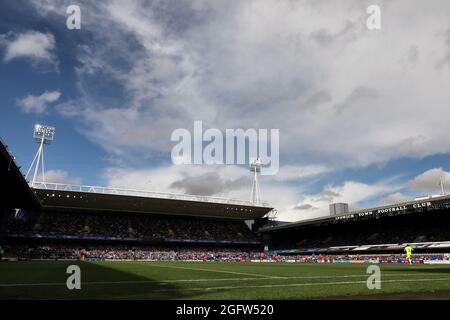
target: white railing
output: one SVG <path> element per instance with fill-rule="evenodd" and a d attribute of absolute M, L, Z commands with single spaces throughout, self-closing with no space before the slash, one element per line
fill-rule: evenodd
<path fill-rule="evenodd" d="M 269 207 L 267 203 L 256 205 L 249 201 L 240 200 L 206 196 L 167 193 L 146 191 L 130 189 L 112 188 L 108 187 L 92 186 L 79 185 L 45 182 L 36 182 L 33 184 L 29 183 L 32 188 L 37 189 L 61 191 L 86 192 L 87 193 L 112 194 L 117 195 L 133 196 L 155 198 L 192 201 L 206 202 L 248 206 Z"/>

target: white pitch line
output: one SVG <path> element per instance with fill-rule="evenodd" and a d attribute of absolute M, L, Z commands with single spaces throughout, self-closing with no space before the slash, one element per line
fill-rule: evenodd
<path fill-rule="evenodd" d="M 159 284 L 182 282 L 193 282 L 224 281 L 238 281 L 243 280 L 241 281 L 258 280 L 265 280 L 265 278 L 225 278 L 217 279 L 211 278 L 213 279 L 179 279 L 157 280 L 134 280 L 126 281 L 128 280 L 122 281 L 102 281 L 82 282 L 81 285 L 99 285 L 106 284 L 104 285 L 115 284 L 130 284 L 161 283 Z M 28 286 L 56 286 L 65 285 L 65 283 L 31 283 L 27 284 L 25 283 L 23 284 L 0 284 L 0 287 Z"/>
<path fill-rule="evenodd" d="M 236 274 L 240 275 L 255 276 L 271 279 L 281 278 L 283 277 L 272 276 L 261 274 L 250 273 L 244 272 L 240 272 L 221 270 L 214 269 L 194 268 L 182 267 L 178 266 L 152 265 L 152 267 L 171 268 L 178 269 L 182 269 L 196 271 L 214 272 L 219 273 Z"/>
<path fill-rule="evenodd" d="M 340 281 L 338 282 L 328 282 L 308 283 L 290 284 L 268 285 L 258 285 L 236 286 L 208 287 L 204 288 L 182 288 L 164 289 L 160 289 L 152 290 L 152 292 L 182 291 L 203 291 L 226 290 L 244 289 L 253 288 L 265 288 L 288 287 L 316 286 L 331 285 L 354 284 L 362 284 L 367 282 L 365 281 Z M 434 278 L 412 279 L 383 280 L 382 279 L 381 283 L 385 283 L 400 282 L 414 282 L 433 281 L 437 281 L 450 280 L 448 276 L 447 278 Z"/>
<path fill-rule="evenodd" d="M 163 284 L 167 283 L 188 282 L 214 282 L 237 281 L 258 281 L 269 280 L 265 278 L 257 278 L 253 277 L 251 278 L 220 278 L 198 279 L 178 279 L 156 280 L 144 280 L 104 281 L 100 281 L 82 282 L 82 285 L 94 285 L 127 284 L 134 284 L 157 283 Z M 369 275 L 363 274 L 359 275 L 355 275 L 317 276 L 303 276 L 281 277 L 272 278 L 271 280 L 279 280 L 302 279 L 326 279 L 353 278 L 366 277 Z M 10 287 L 33 286 L 62 286 L 67 284 L 65 283 L 13 283 L 9 284 L 0 284 L 0 287 Z M 399 276 L 397 275 L 385 275 L 383 278 L 395 276 L 395 277 L 408 276 L 408 277 L 415 276 L 423 276 L 418 274 L 403 274 Z"/>

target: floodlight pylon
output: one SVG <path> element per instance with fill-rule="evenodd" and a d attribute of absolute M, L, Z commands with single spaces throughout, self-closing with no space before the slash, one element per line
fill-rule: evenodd
<path fill-rule="evenodd" d="M 25 177 L 28 182 L 28 177 L 33 169 L 33 177 L 31 182 L 31 186 L 34 187 L 36 183 L 36 180 L 39 176 L 39 169 L 41 169 L 41 182 L 45 184 L 45 177 L 44 154 L 44 146 L 51 143 L 54 138 L 55 128 L 53 127 L 37 124 L 35 124 L 33 136 L 39 145 L 38 149 L 34 158 L 27 172 Z"/>
<path fill-rule="evenodd" d="M 440 180 L 440 182 L 439 182 L 441 189 L 441 195 L 446 195 L 444 183 L 444 181 L 441 175 Z"/>
<path fill-rule="evenodd" d="M 262 202 L 258 178 L 258 174 L 260 173 L 261 169 L 261 162 L 259 158 L 258 158 L 250 164 L 250 169 L 254 174 L 252 190 L 251 197 L 251 202 L 256 205 L 261 205 Z"/>

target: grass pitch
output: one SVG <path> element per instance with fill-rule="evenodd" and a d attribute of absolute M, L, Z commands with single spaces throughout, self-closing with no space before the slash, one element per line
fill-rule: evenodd
<path fill-rule="evenodd" d="M 450 265 L 381 265 L 381 290 L 368 290 L 366 283 L 368 276 L 366 270 L 368 265 L 342 264 L 255 263 L 180 262 L 124 262 L 102 261 L 97 262 L 36 261 L 32 262 L 8 262 L 0 263 L 0 299 L 305 299 L 330 298 L 417 298 L 421 299 L 432 298 L 450 299 Z M 81 267 L 81 290 L 68 290 L 66 286 L 67 277 L 66 268 L 73 263 Z"/>

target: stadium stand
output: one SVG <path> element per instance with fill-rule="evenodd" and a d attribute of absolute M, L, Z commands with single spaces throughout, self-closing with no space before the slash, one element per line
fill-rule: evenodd
<path fill-rule="evenodd" d="M 249 243 L 259 243 L 255 234 L 241 221 L 208 220 L 204 219 L 175 217 L 150 216 L 139 214 L 96 213 L 70 212 L 60 212 L 46 211 L 40 217 L 36 224 L 31 224 L 16 220 L 12 222 L 9 233 L 10 237 L 35 238 L 60 238 L 85 239 L 127 239 L 153 241 L 187 240 L 208 241 L 225 241 Z"/>
<path fill-rule="evenodd" d="M 373 252 L 382 252 L 401 253 L 406 244 L 414 244 L 417 252 L 450 252 L 450 196 L 443 196 L 425 201 L 421 200 L 381 207 L 362 210 L 332 217 L 328 217 L 275 226 L 268 226 L 260 230 L 271 243 L 271 246 L 275 251 L 294 254 L 301 253 L 332 253 L 336 254 L 352 252 L 356 253 Z"/>
<path fill-rule="evenodd" d="M 29 187 L 16 164 L 13 157 L 9 152 L 8 148 L 0 139 L 0 246 L 8 231 L 10 219 L 8 218 L 12 215 L 17 215 L 18 218 L 24 218 L 25 216 L 31 221 L 37 218 L 37 214 L 41 209 L 41 205 L 33 191 Z M 21 211 L 16 211 L 16 208 L 21 208 Z"/>
<path fill-rule="evenodd" d="M 68 189 L 60 190 L 30 188 L 5 145 L 0 140 L 0 175 L 1 179 L 0 224 L 0 246 L 5 256 L 15 259 L 77 259 L 82 256 L 87 259 L 210 260 L 240 261 L 260 258 L 263 250 L 268 250 L 267 255 L 277 261 L 290 260 L 308 262 L 333 261 L 359 261 L 358 256 L 381 261 L 393 261 L 400 258 L 406 244 L 413 244 L 416 253 L 426 260 L 436 256 L 444 261 L 450 251 L 450 195 L 361 210 L 333 216 L 283 224 L 270 224 L 268 219 L 263 217 L 273 208 L 223 199 L 205 199 L 165 196 L 161 198 L 156 197 L 92 192 Z"/>
<path fill-rule="evenodd" d="M 259 226 L 265 224 L 263 216 L 273 209 L 265 206 L 254 206 L 248 202 L 215 198 L 184 196 L 163 195 L 164 197 L 141 196 L 122 194 L 110 194 L 86 191 L 54 190 L 30 188 L 5 145 L 0 140 L 0 171 L 2 182 L 0 245 L 5 257 L 16 259 L 79 259 L 82 251 L 87 259 L 149 259 L 172 260 L 186 259 L 199 260 L 215 260 L 219 259 L 236 260 L 245 259 L 260 252 L 263 244 L 252 225 Z"/>
<path fill-rule="evenodd" d="M 259 250 L 248 248 L 223 248 L 211 246 L 180 247 L 180 246 L 165 247 L 157 246 L 112 246 L 98 245 L 91 247 L 81 247 L 73 245 L 14 245 L 5 247 L 5 256 L 12 257 L 17 257 L 22 260 L 35 259 L 52 260 L 79 259 L 82 251 L 87 260 L 147 260 L 170 261 L 188 260 L 207 261 L 242 261 L 250 259 L 258 259 L 260 256 Z"/>
<path fill-rule="evenodd" d="M 364 262 L 373 263 L 378 263 L 383 264 L 392 263 L 405 264 L 409 263 L 403 254 L 377 254 L 379 255 L 357 254 L 338 255 L 330 254 L 311 254 L 309 255 L 277 255 L 277 260 L 281 261 L 307 263 L 366 263 Z M 414 256 L 414 263 L 421 263 L 444 262 L 442 261 L 450 262 L 450 254 L 446 253 L 436 253 L 432 254 L 419 254 Z"/>

